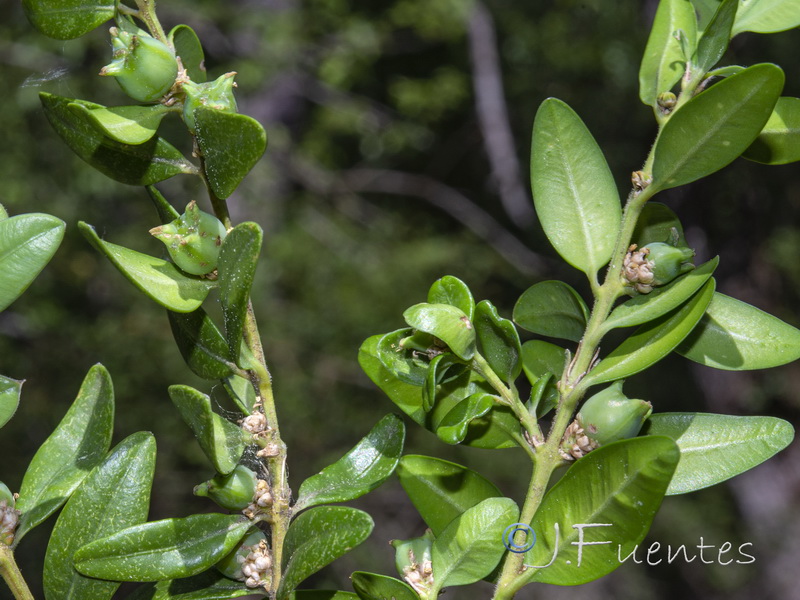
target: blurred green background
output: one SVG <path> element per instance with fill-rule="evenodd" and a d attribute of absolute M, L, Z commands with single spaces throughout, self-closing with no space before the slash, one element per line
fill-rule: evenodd
<path fill-rule="evenodd" d="M 655 133 L 654 116 L 638 99 L 638 64 L 657 3 L 614 0 L 488 1 L 440 0 L 160 0 L 159 11 L 165 26 L 188 22 L 204 42 L 211 77 L 236 69 L 240 111 L 258 118 L 271 136 L 268 152 L 230 201 L 234 220 L 257 220 L 265 229 L 265 246 L 253 297 L 277 393 L 282 432 L 290 448 L 290 480 L 295 491 L 303 479 L 339 457 L 393 407 L 359 369 L 355 354 L 365 337 L 402 327 L 401 311 L 424 298 L 431 282 L 448 273 L 465 280 L 479 299 L 490 298 L 507 317 L 520 293 L 535 282 L 558 277 L 589 293 L 579 273 L 560 261 L 535 223 L 526 176 L 530 130 L 538 103 L 551 95 L 565 100 L 580 114 L 603 148 L 624 194 L 630 172 L 640 167 Z M 0 478 L 17 490 L 27 462 L 65 412 L 89 366 L 102 361 L 113 375 L 117 397 L 116 441 L 139 429 L 154 431 L 160 448 L 151 519 L 213 509 L 190 491 L 212 471 L 166 395 L 167 385 L 185 382 L 209 393 L 211 386 L 190 374 L 175 348 L 164 311 L 142 296 L 81 238 L 75 223 L 85 219 L 110 241 L 158 255 L 163 249 L 146 231 L 158 222 L 144 190 L 115 183 L 81 162 L 52 132 L 36 99 L 40 90 L 112 105 L 127 103 L 116 83 L 94 75 L 111 57 L 106 27 L 75 41 L 48 40 L 30 28 L 17 1 L 0 0 L 0 183 L 0 202 L 13 214 L 42 211 L 67 221 L 66 239 L 53 261 L 22 298 L 0 316 L 0 373 L 26 381 L 19 413 L 0 433 Z M 667 599 L 795 598 L 800 536 L 800 453 L 797 442 L 773 460 L 725 484 L 688 496 L 667 498 L 647 541 L 686 546 L 753 543 L 754 564 L 625 565 L 608 578 L 579 588 L 527 587 L 518 598 Z M 767 167 L 740 160 L 708 179 L 661 195 L 682 219 L 701 262 L 719 253 L 718 288 L 800 326 L 800 167 Z M 770 414 L 800 423 L 800 367 L 791 365 L 768 372 L 730 373 L 703 368 L 674 356 L 626 384 L 627 394 L 653 401 L 656 411 L 695 410 L 733 414 Z M 372 513 L 377 528 L 367 543 L 308 582 L 308 586 L 349 589 L 348 574 L 356 569 L 394 574 L 391 539 L 420 535 L 425 527 L 394 480 L 354 504 Z M 530 475 L 524 453 L 443 446 L 434 436 L 411 425 L 406 449 L 462 462 L 489 476 L 503 491 L 519 501 Z M 744 34 L 734 40 L 725 64 L 779 63 L 788 73 L 785 95 L 800 96 L 800 31 L 767 36 Z M 49 521 L 28 536 L 17 553 L 37 595 Z M 204 196 L 191 178 L 176 178 L 158 186 L 177 208 Z M 490 597 L 489 586 L 448 589 L 449 599 Z M 165 136 L 181 144 L 179 124 L 165 123 Z"/>

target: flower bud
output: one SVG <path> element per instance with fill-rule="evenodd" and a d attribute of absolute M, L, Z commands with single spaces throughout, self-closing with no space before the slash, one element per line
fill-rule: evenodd
<path fill-rule="evenodd" d="M 201 107 L 205 107 L 226 112 L 237 112 L 237 104 L 233 93 L 235 72 L 230 72 L 221 76 L 212 82 L 204 83 L 186 82 L 181 86 L 186 96 L 184 101 L 183 118 L 190 132 L 194 133 L 195 129 L 194 111 Z"/>
<path fill-rule="evenodd" d="M 227 475 L 218 475 L 212 479 L 194 487 L 194 495 L 208 497 L 222 507 L 234 511 L 241 511 L 250 505 L 253 501 L 258 479 L 255 472 L 243 465 L 237 465 L 235 469 Z"/>
<path fill-rule="evenodd" d="M 406 540 L 393 540 L 389 543 L 397 550 L 395 560 L 398 573 L 408 581 L 410 585 L 419 591 L 419 586 L 427 587 L 433 582 L 431 556 L 431 550 L 434 539 L 433 534 L 429 528 L 423 536 Z"/>
<path fill-rule="evenodd" d="M 101 69 L 100 75 L 115 77 L 125 93 L 133 99 L 143 102 L 156 102 L 167 93 L 174 84 L 178 71 L 178 64 L 174 53 L 168 46 L 141 30 L 131 32 L 112 27 L 110 31 L 112 39 L 113 61 Z"/>
<path fill-rule="evenodd" d="M 587 437 L 602 445 L 636 436 L 639 432 L 644 422 L 652 412 L 652 405 L 647 401 L 627 398 L 622 391 L 623 381 L 619 381 L 594 395 L 585 402 L 577 416 L 577 421 Z"/>
<path fill-rule="evenodd" d="M 658 106 L 664 114 L 668 114 L 672 111 L 675 106 L 677 102 L 677 98 L 675 94 L 671 92 L 667 91 L 662 93 L 658 95 L 657 100 L 657 104 Z"/>
<path fill-rule="evenodd" d="M 654 277 L 653 281 L 653 285 L 663 285 L 673 280 L 678 276 L 690 270 L 694 269 L 694 265 L 689 262 L 694 256 L 695 252 L 691 248 L 683 247 L 676 247 L 667 243 L 657 242 L 648 244 L 643 250 L 649 250 L 647 257 L 648 262 L 652 263 L 651 269 Z"/>
<path fill-rule="evenodd" d="M 239 544 L 236 548 L 217 563 L 215 567 L 221 574 L 236 580 L 245 582 L 248 587 L 255 588 L 267 585 L 271 578 L 272 558 L 267 543 L 265 534 L 260 530 L 254 528 Z"/>
<path fill-rule="evenodd" d="M 184 214 L 170 223 L 151 229 L 150 233 L 165 244 L 172 259 L 178 267 L 189 274 L 198 275 L 208 274 L 216 268 L 221 245 L 227 233 L 223 224 L 214 216 L 199 210 L 194 200 L 187 206 Z"/>

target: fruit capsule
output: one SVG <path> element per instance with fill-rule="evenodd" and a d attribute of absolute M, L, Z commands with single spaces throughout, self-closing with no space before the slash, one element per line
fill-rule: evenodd
<path fill-rule="evenodd" d="M 618 381 L 594 395 L 585 402 L 577 416 L 577 420 L 587 436 L 601 445 L 636 436 L 639 432 L 645 420 L 652 412 L 652 405 L 647 401 L 627 398 L 622 392 L 622 381 Z"/>
<path fill-rule="evenodd" d="M 170 223 L 151 229 L 150 233 L 165 244 L 172 259 L 178 267 L 189 274 L 198 275 L 205 275 L 214 270 L 217 266 L 220 248 L 227 232 L 223 224 L 213 215 L 200 211 L 195 202 L 191 201 L 187 206 L 184 214 Z"/>
<path fill-rule="evenodd" d="M 195 495 L 208 497 L 220 506 L 229 510 L 240 511 L 249 506 L 253 501 L 257 483 L 257 476 L 252 470 L 242 465 L 237 465 L 235 469 L 227 475 L 218 475 L 210 480 L 196 486 L 193 491 Z"/>
<path fill-rule="evenodd" d="M 194 116 L 194 111 L 201 107 L 205 107 L 226 112 L 237 112 L 237 104 L 233 93 L 235 72 L 230 72 L 221 76 L 212 82 L 204 83 L 186 82 L 181 86 L 186 96 L 184 101 L 183 118 L 190 132 L 194 133 L 196 128 Z"/>

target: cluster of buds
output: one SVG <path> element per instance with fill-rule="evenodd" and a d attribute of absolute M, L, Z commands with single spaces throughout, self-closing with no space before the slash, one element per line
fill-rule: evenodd
<path fill-rule="evenodd" d="M 664 285 L 684 273 L 694 269 L 694 265 L 688 261 L 694 257 L 694 251 L 686 247 L 677 247 L 668 243 L 656 242 L 637 250 L 636 243 L 630 246 L 624 259 L 622 277 L 625 283 L 641 294 L 646 294 L 652 291 L 654 287 Z"/>
<path fill-rule="evenodd" d="M 11 493 L 6 485 L 0 482 L 0 544 L 4 544 L 9 546 L 13 543 L 21 512 L 15 508 L 17 495 Z"/>
<path fill-rule="evenodd" d="M 187 206 L 183 215 L 171 222 L 151 229 L 150 233 L 165 244 L 172 260 L 181 269 L 187 273 L 194 275 L 207 275 L 216 269 L 222 242 L 226 236 L 227 232 L 223 223 L 213 215 L 202 211 L 198 208 L 196 203 L 193 199 Z"/>
<path fill-rule="evenodd" d="M 255 490 L 250 503 L 243 511 L 244 515 L 251 519 L 255 518 L 258 515 L 268 512 L 274 502 L 269 484 L 266 480 L 258 479 Z"/>
<path fill-rule="evenodd" d="M 567 428 L 562 439 L 562 442 L 559 448 L 559 454 L 565 460 L 569 461 L 576 460 L 582 457 L 599 446 L 599 443 L 587 436 L 583 428 L 576 419 Z"/>
<path fill-rule="evenodd" d="M 422 597 L 427 597 L 428 592 L 432 589 L 434 582 L 431 557 L 431 550 L 434 537 L 431 530 L 427 530 L 423 536 L 407 540 L 393 540 L 389 543 L 396 549 L 395 561 L 398 572 L 413 589 Z"/>
<path fill-rule="evenodd" d="M 259 410 L 257 409 L 241 421 L 241 426 L 244 431 L 254 436 L 262 436 L 270 430 L 268 426 L 266 416 Z"/>
<path fill-rule="evenodd" d="M 235 580 L 242 581 L 250 588 L 269 587 L 271 580 L 272 557 L 264 533 L 255 528 L 239 545 L 238 547 L 219 562 L 216 567 L 222 574 Z"/>

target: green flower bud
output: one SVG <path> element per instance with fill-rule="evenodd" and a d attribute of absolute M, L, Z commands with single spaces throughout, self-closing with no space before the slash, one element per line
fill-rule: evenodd
<path fill-rule="evenodd" d="M 226 577 L 245 582 L 248 587 L 254 588 L 268 585 L 271 578 L 272 559 L 265 535 L 260 529 L 253 528 L 234 550 L 218 562 L 214 567 Z"/>
<path fill-rule="evenodd" d="M 663 285 L 670 282 L 680 275 L 695 268 L 689 261 L 694 257 L 695 253 L 691 248 L 683 247 L 676 247 L 666 243 L 657 242 L 648 244 L 643 250 L 649 250 L 647 257 L 648 262 L 652 264 L 651 269 L 654 277 L 653 281 L 653 285 Z"/>
<path fill-rule="evenodd" d="M 652 405 L 647 401 L 627 398 L 622 391 L 623 382 L 619 381 L 594 395 L 585 402 L 577 416 L 577 421 L 587 437 L 602 445 L 636 436 L 639 432 L 644 422 L 652 412 Z"/>
<path fill-rule="evenodd" d="M 235 72 L 230 72 L 221 76 L 212 82 L 204 83 L 186 82 L 182 85 L 182 89 L 186 95 L 184 102 L 183 119 L 189 130 L 194 134 L 195 126 L 194 111 L 202 106 L 226 112 L 237 112 L 237 105 L 232 89 L 237 86 L 234 81 Z"/>
<path fill-rule="evenodd" d="M 234 511 L 241 511 L 250 505 L 253 501 L 257 483 L 256 473 L 243 465 L 237 465 L 235 469 L 227 475 L 218 475 L 212 479 L 194 487 L 194 495 L 208 497 L 222 507 Z"/>
<path fill-rule="evenodd" d="M 113 61 L 101 69 L 100 76 L 114 76 L 125 93 L 133 99 L 143 102 L 156 102 L 168 92 L 173 85 L 178 73 L 178 65 L 174 52 L 162 42 L 139 30 L 135 33 L 112 27 L 110 31 L 112 37 Z"/>
<path fill-rule="evenodd" d="M 664 114 L 668 114 L 672 111 L 675 106 L 677 102 L 677 98 L 675 94 L 671 92 L 667 91 L 662 93 L 658 95 L 657 100 L 657 104 L 658 106 Z"/>
<path fill-rule="evenodd" d="M 223 224 L 214 216 L 199 210 L 195 202 L 191 201 L 187 206 L 184 214 L 170 223 L 151 229 L 150 233 L 165 244 L 172 259 L 179 268 L 188 273 L 195 275 L 204 275 L 209 273 L 217 267 L 220 248 L 227 232 Z"/>

